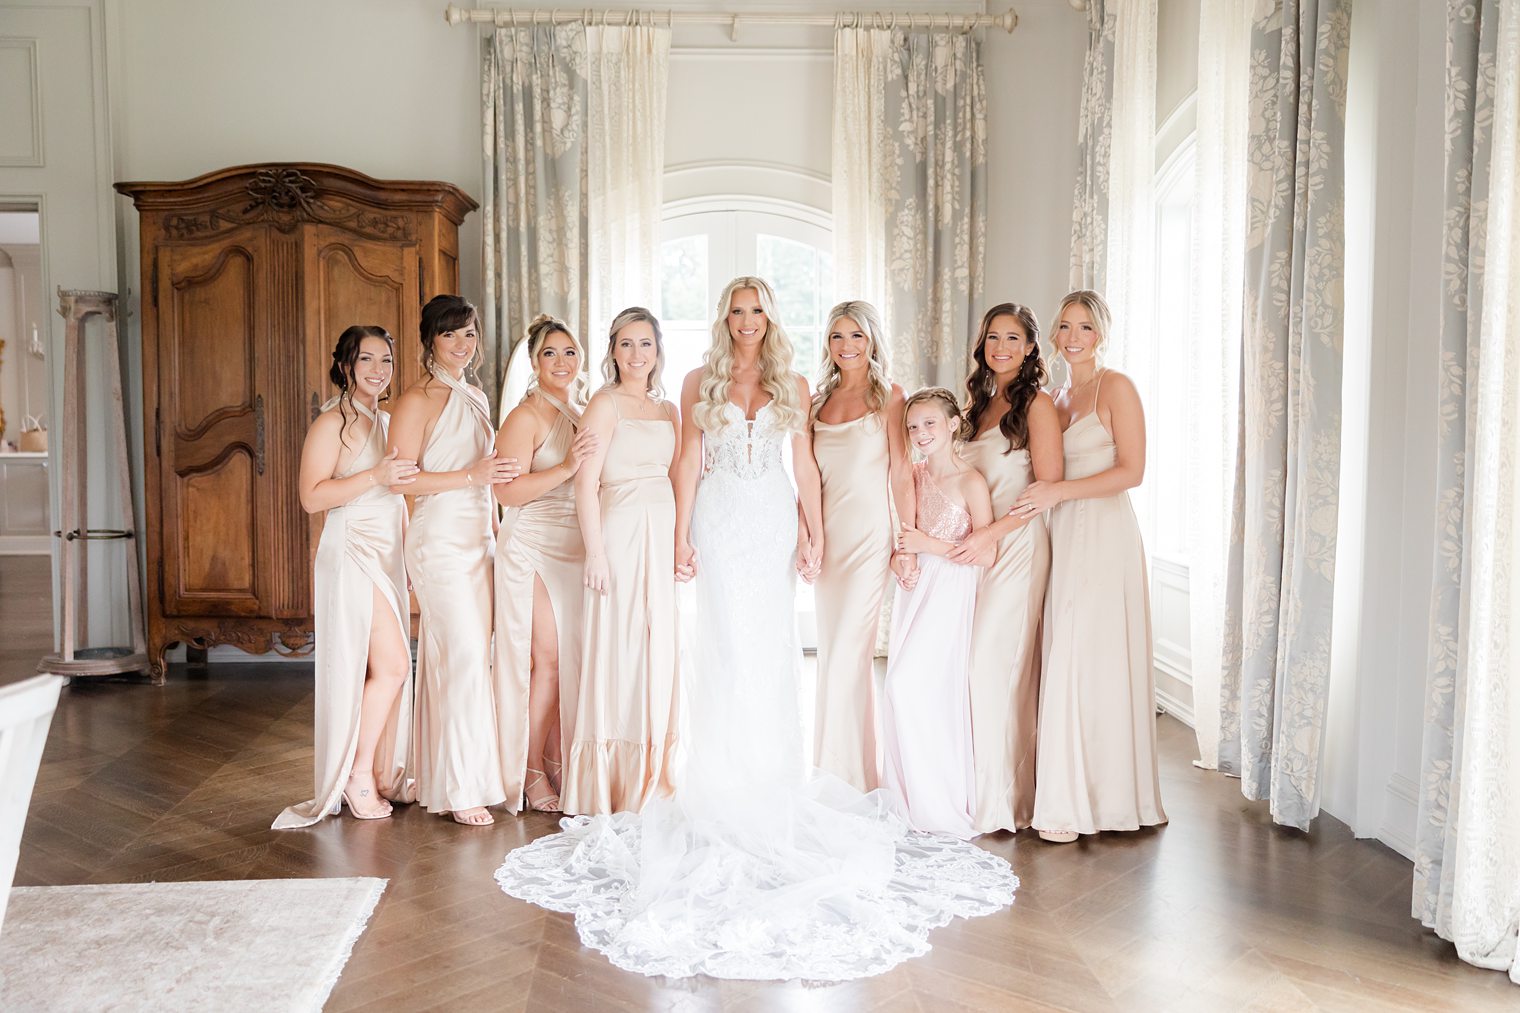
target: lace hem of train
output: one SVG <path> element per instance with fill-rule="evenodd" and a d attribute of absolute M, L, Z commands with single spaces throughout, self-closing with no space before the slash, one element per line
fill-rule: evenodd
<path fill-rule="evenodd" d="M 647 857 L 642 820 L 636 813 L 562 819 L 562 831 L 511 852 L 495 876 L 505 893 L 551 910 L 573 914 L 580 940 L 623 969 L 651 976 L 686 977 L 699 974 L 728 979 L 842 981 L 876 975 L 929 950 L 928 933 L 956 918 L 987 915 L 1011 904 L 1019 881 L 1005 860 L 950 837 L 898 831 L 878 870 L 868 861 L 802 871 L 767 847 L 751 851 L 731 843 L 711 845 L 699 860 L 680 863 L 678 896 L 652 899 L 639 871 Z M 658 825 L 652 832 L 664 837 L 672 828 Z M 689 825 L 678 829 L 678 835 L 699 832 Z M 891 829 L 879 820 L 876 831 Z"/>

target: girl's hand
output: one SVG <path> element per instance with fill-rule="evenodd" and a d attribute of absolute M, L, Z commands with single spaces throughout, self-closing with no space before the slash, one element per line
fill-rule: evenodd
<path fill-rule="evenodd" d="M 1057 482 L 1036 481 L 1027 486 L 1009 513 L 1013 516 L 1028 518 L 1043 513 L 1062 502 L 1061 483 Z"/>
<path fill-rule="evenodd" d="M 587 555 L 584 567 L 584 584 L 586 588 L 601 594 L 606 593 L 610 577 L 607 561 L 604 555 Z"/>
<path fill-rule="evenodd" d="M 904 523 L 896 539 L 896 549 L 900 552 L 916 554 L 920 552 L 927 551 L 932 542 L 931 538 L 921 531 Z"/>
<path fill-rule="evenodd" d="M 593 456 L 599 448 L 600 438 L 597 434 L 589 429 L 582 429 L 576 435 L 565 460 L 569 467 L 571 476 L 575 474 L 584 461 Z"/>
<path fill-rule="evenodd" d="M 686 582 L 692 580 L 697 572 L 696 552 L 688 541 L 678 541 L 675 550 L 675 578 L 677 582 Z"/>
<path fill-rule="evenodd" d="M 984 527 L 974 531 L 948 553 L 946 558 L 953 562 L 966 565 L 974 565 L 976 561 L 995 549 L 996 543 L 988 528 Z"/>
<path fill-rule="evenodd" d="M 467 486 L 477 486 L 484 487 L 508 483 L 518 477 L 520 469 L 516 458 L 499 458 L 494 450 L 489 454 L 482 458 L 466 470 Z"/>
<path fill-rule="evenodd" d="M 918 581 L 920 574 L 916 555 L 909 553 L 892 553 L 890 565 L 899 585 L 903 590 L 911 591 Z"/>
<path fill-rule="evenodd" d="M 393 448 L 379 463 L 368 471 L 372 484 L 387 487 L 394 487 L 412 484 L 419 469 L 415 460 L 399 459 L 399 450 Z"/>

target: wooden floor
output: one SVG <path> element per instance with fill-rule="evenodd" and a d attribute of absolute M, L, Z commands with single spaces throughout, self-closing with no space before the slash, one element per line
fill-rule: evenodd
<path fill-rule="evenodd" d="M 1027 834 L 984 837 L 982 845 L 1010 860 L 1023 883 L 1011 910 L 937 930 L 931 953 L 876 978 L 835 985 L 653 980 L 622 972 L 579 945 L 570 920 L 502 895 L 491 877 L 506 851 L 555 828 L 551 816 L 504 817 L 492 828 L 466 829 L 406 806 L 390 821 L 333 820 L 306 831 L 272 832 L 267 826 L 281 808 L 310 794 L 311 673 L 306 666 L 242 665 L 171 671 L 166 687 L 126 682 L 77 683 L 66 690 L 55 719 L 21 847 L 17 885 L 379 875 L 391 882 L 330 1000 L 329 1009 L 949 1010 L 1516 1009 L 1520 994 L 1501 974 L 1473 969 L 1409 917 L 1410 865 L 1380 844 L 1354 840 L 1342 824 L 1323 816 L 1308 836 L 1270 825 L 1264 806 L 1243 801 L 1233 780 L 1194 768 L 1191 732 L 1170 719 L 1161 719 L 1163 793 L 1172 822 L 1164 828 L 1053 847 Z M 23 646 L 47 635 L 26 626 L 46 611 L 19 607 L 12 591 L 28 574 L 13 558 L 0 558 L 1 682 L 30 674 Z"/>

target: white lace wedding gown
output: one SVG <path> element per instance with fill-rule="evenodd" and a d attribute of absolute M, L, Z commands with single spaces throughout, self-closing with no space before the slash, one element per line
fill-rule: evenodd
<path fill-rule="evenodd" d="M 953 917 L 988 914 L 1011 903 L 1017 880 L 1005 861 L 962 841 L 909 831 L 880 791 L 864 795 L 837 778 L 810 770 L 804 760 L 800 706 L 800 655 L 794 622 L 796 500 L 781 454 L 788 435 L 771 426 L 769 405 L 750 423 L 730 404 L 726 429 L 706 437 L 704 471 L 694 508 L 693 531 L 699 575 L 694 583 L 694 609 L 683 609 L 683 683 L 691 689 L 685 734 L 690 750 L 674 800 L 657 800 L 640 812 L 564 819 L 561 832 L 512 851 L 495 876 L 505 892 L 549 909 L 574 913 L 580 940 L 628 971 L 676 977 L 704 974 L 720 978 L 842 980 L 877 974 L 928 950 L 927 934 Z"/>

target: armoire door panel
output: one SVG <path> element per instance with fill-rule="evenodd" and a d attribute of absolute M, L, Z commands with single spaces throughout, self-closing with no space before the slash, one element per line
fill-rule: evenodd
<path fill-rule="evenodd" d="M 159 319 L 159 447 L 163 503 L 164 610 L 167 615 L 261 615 L 259 543 L 269 519 L 268 483 L 261 479 L 268 467 L 268 410 L 260 389 L 269 340 L 267 268 L 268 229 L 260 227 L 242 230 L 217 248 L 167 245 L 158 250 L 155 296 Z"/>
<path fill-rule="evenodd" d="M 398 396 L 404 379 L 403 362 L 416 357 L 417 329 L 420 312 L 417 270 L 418 257 L 416 244 L 381 243 L 329 226 L 318 226 L 305 230 L 303 266 L 307 330 L 312 358 L 308 370 L 312 390 L 324 402 L 334 391 L 329 378 L 331 352 L 340 334 L 351 325 L 377 325 L 385 328 L 395 340 L 395 372 L 391 395 Z"/>

